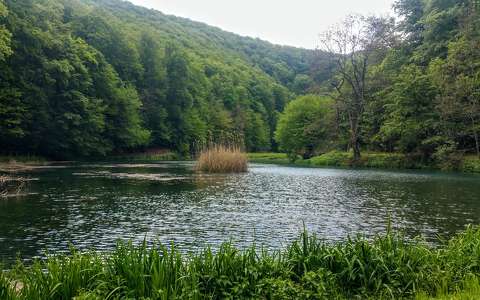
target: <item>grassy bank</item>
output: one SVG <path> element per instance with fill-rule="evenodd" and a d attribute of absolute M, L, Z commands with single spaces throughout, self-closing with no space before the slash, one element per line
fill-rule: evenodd
<path fill-rule="evenodd" d="M 289 161 L 286 154 L 280 153 L 257 153 L 249 154 L 249 161 L 259 163 L 269 163 L 289 165 L 307 166 L 316 167 L 352 167 L 353 154 L 348 152 L 333 151 L 305 160 L 299 159 L 294 162 Z M 368 168 L 397 169 L 441 169 L 441 167 L 433 162 L 427 163 L 423 163 L 415 160 L 403 154 L 397 153 L 386 153 L 364 152 L 360 161 L 355 164 L 355 167 Z M 475 156 L 465 156 L 457 167 L 456 171 L 475 173 L 480 173 L 480 159 Z"/>
<path fill-rule="evenodd" d="M 216 252 L 206 249 L 196 254 L 184 256 L 174 248 L 137 246 L 129 244 L 119 244 L 114 252 L 108 254 L 72 252 L 69 256 L 53 256 L 30 267 L 19 265 L 14 269 L 0 275 L 0 299 L 81 299 L 358 299 L 390 299 L 399 297 L 425 299 L 435 297 L 442 299 L 448 295 L 470 295 L 480 297 L 478 281 L 480 274 L 480 228 L 471 227 L 436 249 L 420 241 L 408 242 L 400 235 L 391 233 L 369 241 L 359 237 L 334 245 L 324 243 L 304 232 L 298 240 L 282 251 L 274 252 L 263 251 L 254 245 L 249 249 L 240 251 L 230 244 L 225 244 Z"/>

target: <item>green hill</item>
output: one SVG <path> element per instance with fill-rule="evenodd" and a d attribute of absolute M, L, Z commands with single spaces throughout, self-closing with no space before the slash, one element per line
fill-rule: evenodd
<path fill-rule="evenodd" d="M 5 153 L 32 153 L 58 158 L 99 155 L 151 147 L 169 148 L 186 154 L 211 141 L 242 140 L 249 151 L 268 150 L 275 146 L 272 138 L 278 114 L 295 94 L 314 89 L 330 76 L 332 68 L 327 56 L 316 51 L 274 45 L 264 41 L 236 35 L 207 25 L 136 6 L 128 2 L 116 0 L 36 0 L 14 1 L 7 0 L 1 18 L 5 55 L 0 55 L 0 143 Z"/>

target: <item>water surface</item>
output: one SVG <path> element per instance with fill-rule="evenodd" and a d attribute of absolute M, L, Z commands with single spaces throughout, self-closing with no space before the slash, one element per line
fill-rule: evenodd
<path fill-rule="evenodd" d="M 241 247 L 249 246 L 253 240 L 271 249 L 278 249 L 297 237 L 304 224 L 310 231 L 331 242 L 344 240 L 347 236 L 359 233 L 369 236 L 385 232 L 389 218 L 410 237 L 421 235 L 430 241 L 435 241 L 438 234 L 446 238 L 470 223 L 480 224 L 480 176 L 459 174 L 422 172 L 299 168 L 269 165 L 251 165 L 249 173 L 233 175 L 201 175 L 193 173 L 191 162 L 166 162 L 151 164 L 94 164 L 68 165 L 34 170 L 25 175 L 39 180 L 30 181 L 29 195 L 21 198 L 0 199 L 0 261 L 8 263 L 13 261 L 19 252 L 24 259 L 43 256 L 45 250 L 52 252 L 65 252 L 71 243 L 81 249 L 110 249 L 120 240 L 175 242 L 185 251 L 193 251 L 206 245 L 218 246 L 221 242 L 231 240 Z"/>

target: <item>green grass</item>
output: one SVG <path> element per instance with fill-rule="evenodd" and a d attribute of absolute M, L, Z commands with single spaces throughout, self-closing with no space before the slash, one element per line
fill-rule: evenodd
<path fill-rule="evenodd" d="M 353 154 L 346 152 L 332 151 L 322 155 L 314 157 L 309 160 L 308 160 L 310 165 L 315 166 L 331 166 L 346 167 L 351 165 L 351 161 L 353 158 Z"/>
<path fill-rule="evenodd" d="M 455 291 L 451 292 L 446 291 L 440 292 L 435 296 L 431 296 L 424 292 L 418 293 L 415 298 L 417 300 L 476 300 L 480 299 L 480 285 L 479 276 L 467 279 L 460 285 L 458 287 Z"/>
<path fill-rule="evenodd" d="M 295 162 L 291 162 L 285 153 L 253 153 L 248 155 L 251 162 L 262 163 L 267 163 L 304 166 L 317 167 L 352 167 L 390 169 L 440 169 L 437 165 L 433 164 L 429 165 L 416 161 L 404 154 L 398 153 L 363 152 L 359 162 L 353 163 L 353 153 L 349 152 L 333 151 L 305 160 L 299 159 Z M 458 171 L 474 173 L 480 173 L 480 159 L 475 156 L 466 156 Z"/>
<path fill-rule="evenodd" d="M 479 173 L 480 173 L 480 158 L 477 156 L 468 156 L 464 158 L 461 168 L 464 172 Z"/>
<path fill-rule="evenodd" d="M 288 158 L 286 154 L 282 153 L 254 153 L 248 155 L 251 162 L 265 163 L 286 164 L 290 164 L 302 166 L 323 167 L 323 166 L 338 167 L 351 167 L 353 164 L 353 153 L 337 151 L 333 151 L 305 160 L 299 159 L 292 163 Z M 355 164 L 356 167 L 393 169 L 418 168 L 425 167 L 418 164 L 412 163 L 405 155 L 397 153 L 388 153 L 364 152 L 360 161 Z"/>
<path fill-rule="evenodd" d="M 248 153 L 247 155 L 250 162 L 260 163 L 264 163 L 285 164 L 292 164 L 285 153 Z"/>
<path fill-rule="evenodd" d="M 38 261 L 32 266 L 27 267 L 20 264 L 13 269 L 0 275 L 0 299 L 144 299 L 395 299 L 399 298 L 416 299 L 458 299 L 449 297 L 480 297 L 478 282 L 480 275 L 480 228 L 470 227 L 439 247 L 432 247 L 419 240 L 407 242 L 401 234 L 388 233 L 369 241 L 359 236 L 337 244 L 328 244 L 304 232 L 299 239 L 282 251 L 268 252 L 254 245 L 250 248 L 242 251 L 227 243 L 214 252 L 208 248 L 196 254 L 182 255 L 173 245 L 169 247 L 157 246 L 149 247 L 145 245 L 135 246 L 130 243 L 120 243 L 112 253 L 80 253 L 73 250 L 69 256 L 52 256 L 44 261 Z M 21 282 L 23 289 L 15 292 L 11 282 Z"/>

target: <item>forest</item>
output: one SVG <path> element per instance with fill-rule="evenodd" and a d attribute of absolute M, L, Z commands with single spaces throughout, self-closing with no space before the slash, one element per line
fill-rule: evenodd
<path fill-rule="evenodd" d="M 363 151 L 404 153 L 421 161 L 436 160 L 454 162 L 464 155 L 480 155 L 480 23 L 478 2 L 470 0 L 397 0 L 394 6 L 396 17 L 351 16 L 321 36 L 319 50 L 309 50 L 271 44 L 262 40 L 239 36 L 214 27 L 139 7 L 121 0 L 5 0 L 0 5 L 0 150 L 3 154 L 32 154 L 52 158 L 93 157 L 155 148 L 170 149 L 188 157 L 207 143 L 234 141 L 250 152 L 281 151 L 307 158 L 332 150 L 353 151 L 355 159 L 359 159 Z"/>
<path fill-rule="evenodd" d="M 315 71 L 312 66 L 318 63 L 328 64 L 326 56 L 318 58 L 314 51 L 275 46 L 263 41 L 240 37 L 202 24 L 134 6 L 130 3 L 114 0 L 90 1 L 27 0 L 23 1 L 7 1 L 1 6 L 0 71 L 0 142 L 3 153 L 32 154 L 55 158 L 98 156 L 153 147 L 168 148 L 187 155 L 207 142 L 234 140 L 242 141 L 249 151 L 268 150 L 275 147 L 272 139 L 278 114 L 293 96 L 294 91 L 301 93 L 316 82 L 327 80 L 332 66 Z"/>
<path fill-rule="evenodd" d="M 318 32 L 318 49 L 306 49 L 277 45 L 260 39 L 245 37 L 208 25 L 134 5 L 125 0 L 0 0 L 0 299 L 74 299 L 79 300 L 120 299 L 480 299 L 480 0 L 393 0 L 392 15 L 346 15 L 342 21 Z M 293 17 L 280 20 L 289 26 L 304 16 L 310 3 L 327 8 L 326 1 L 288 1 Z M 237 0 L 250 12 L 258 12 L 273 24 L 278 0 L 260 9 L 254 1 Z M 380 12 L 380 2 L 349 0 L 352 10 L 359 4 Z M 342 13 L 341 4 L 332 3 L 330 14 Z M 220 1 L 210 1 L 210 8 L 219 6 Z"/>

